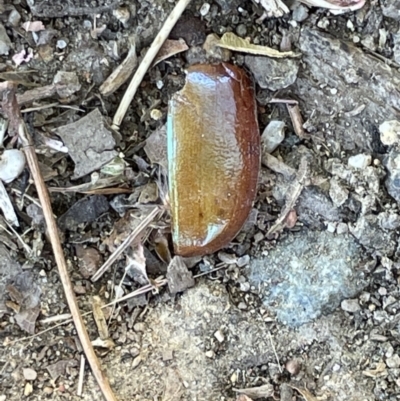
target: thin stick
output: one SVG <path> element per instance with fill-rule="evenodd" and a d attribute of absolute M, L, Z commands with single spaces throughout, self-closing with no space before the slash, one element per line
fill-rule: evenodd
<path fill-rule="evenodd" d="M 94 375 L 104 396 L 107 401 L 115 401 L 117 400 L 110 386 L 107 378 L 103 373 L 99 362 L 93 348 L 78 307 L 72 285 L 68 273 L 67 266 L 60 241 L 57 226 L 54 218 L 49 195 L 44 181 L 40 171 L 38 162 L 32 140 L 22 119 L 19 120 L 18 133 L 23 146 L 31 173 L 34 180 L 40 202 L 41 203 L 53 251 L 69 308 L 81 343 Z"/>
<path fill-rule="evenodd" d="M 83 385 L 85 366 L 85 359 L 83 355 L 81 355 L 81 359 L 78 384 L 77 392 L 77 396 L 81 397 L 83 392 Z"/>
<path fill-rule="evenodd" d="M 282 369 L 278 355 L 275 348 L 271 333 L 268 330 L 269 337 L 274 354 L 277 361 L 278 366 L 281 374 L 282 372 L 283 374 L 283 369 Z"/>
<path fill-rule="evenodd" d="M 178 2 L 168 17 L 163 26 L 154 40 L 134 75 L 128 88 L 118 108 L 113 120 L 112 129 L 119 130 L 120 125 L 135 94 L 145 75 L 166 39 L 187 6 L 191 0 L 179 0 Z"/>
<path fill-rule="evenodd" d="M 142 231 L 150 224 L 160 211 L 160 207 L 155 207 L 139 224 L 128 236 L 111 255 L 109 258 L 91 278 L 92 282 L 97 281 L 111 266 L 120 256 L 123 252 Z"/>

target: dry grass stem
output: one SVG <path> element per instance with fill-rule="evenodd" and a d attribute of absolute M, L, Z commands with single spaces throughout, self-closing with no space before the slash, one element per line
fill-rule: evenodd
<path fill-rule="evenodd" d="M 140 223 L 128 236 L 110 256 L 109 258 L 91 278 L 92 282 L 96 282 L 111 266 L 121 255 L 123 252 L 132 242 L 156 217 L 160 213 L 161 209 L 159 207 L 155 207 Z"/>
<path fill-rule="evenodd" d="M 167 38 L 171 31 L 191 0 L 179 0 L 165 22 L 163 26 L 154 40 L 138 68 L 135 73 L 114 117 L 112 128 L 116 130 L 119 130 L 120 125 L 132 100 L 136 93 L 136 92 L 144 77 L 163 44 Z"/>
<path fill-rule="evenodd" d="M 27 162 L 31 172 L 42 208 L 55 258 L 68 305 L 80 340 L 94 375 L 104 396 L 107 401 L 116 401 L 116 398 L 112 390 L 106 377 L 103 373 L 99 362 L 92 346 L 77 304 L 71 281 L 68 274 L 67 266 L 60 240 L 57 226 L 54 218 L 49 195 L 42 175 L 40 169 L 32 139 L 21 116 L 20 110 L 15 97 L 15 86 L 11 83 L 5 83 L 3 90 L 3 112 L 5 112 L 10 122 L 10 126 L 11 130 L 17 133 L 21 142 L 26 156 Z"/>

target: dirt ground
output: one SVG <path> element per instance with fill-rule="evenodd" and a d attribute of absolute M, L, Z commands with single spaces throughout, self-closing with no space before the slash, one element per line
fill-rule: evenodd
<path fill-rule="evenodd" d="M 139 63 L 174 5 L 174 1 L 148 0 L 122 2 L 77 0 L 6 0 L 0 1 L 0 79 L 17 81 L 22 113 L 34 136 L 36 150 L 48 188 L 76 188 L 51 192 L 52 205 L 59 225 L 71 280 L 88 330 L 100 360 L 118 400 L 283 400 L 363 401 L 400 399 L 400 312 L 399 271 L 400 131 L 400 3 L 396 0 L 369 1 L 361 10 L 340 15 L 291 1 L 289 15 L 258 21 L 264 10 L 252 0 L 193 0 L 169 38 L 186 40 L 188 49 L 157 64 L 148 71 L 117 134 L 98 121 L 111 122 L 128 84 L 106 97 L 98 89 L 126 56 L 134 36 Z M 263 136 L 262 164 L 256 201 L 249 219 L 236 239 L 219 253 L 185 261 L 196 278 L 194 286 L 174 295 L 165 287 L 104 309 L 107 332 L 100 333 L 91 313 L 93 303 L 105 304 L 148 283 L 145 278 L 126 266 L 139 254 L 124 256 L 95 283 L 89 279 L 134 226 L 137 216 L 161 201 L 155 189 L 159 171 L 144 149 L 147 138 L 165 127 L 169 98 L 185 84 L 184 68 L 194 63 L 216 62 L 202 46 L 210 33 L 220 36 L 229 31 L 256 44 L 298 53 L 300 57 L 276 59 L 233 51 L 223 56 L 245 69 L 255 82 L 260 135 L 272 120 L 285 122 L 284 136 L 268 150 Z M 34 188 L 26 168 L 19 178 L 4 185 L 18 216 L 19 226 L 10 227 L 0 215 L 0 400 L 99 400 L 103 399 L 87 364 L 84 373 L 82 397 L 77 396 L 82 349 L 72 322 L 66 320 L 69 312 Z M 151 280 L 166 274 L 168 264 L 161 258 L 156 238 L 150 237 L 144 246 L 147 273 Z M 305 132 L 299 134 L 285 102 L 270 102 L 274 99 L 297 100 Z M 126 193 L 81 192 L 76 185 L 93 186 L 105 177 L 109 187 L 127 189 Z M 153 226 L 163 240 L 168 237 L 168 217 Z M 3 144 L 7 150 L 19 145 L 7 134 Z M 44 23 L 40 28 L 21 27 L 27 21 Z M 256 388 L 244 392 L 249 398 L 239 398 L 237 389 Z M 113 175 L 103 169 L 104 164 L 118 172 Z M 89 134 L 86 127 L 98 127 Z M 283 216 L 280 227 L 273 226 Z"/>

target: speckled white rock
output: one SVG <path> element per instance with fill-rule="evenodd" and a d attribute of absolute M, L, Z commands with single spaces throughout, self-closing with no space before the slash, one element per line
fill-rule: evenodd
<path fill-rule="evenodd" d="M 348 163 L 349 166 L 355 168 L 359 169 L 363 169 L 370 165 L 372 160 L 372 159 L 371 155 L 365 154 L 357 154 L 359 155 L 352 156 L 349 158 Z"/>
<path fill-rule="evenodd" d="M 272 120 L 267 126 L 264 130 L 262 135 L 261 140 L 263 151 L 270 154 L 274 151 L 285 138 L 285 132 L 284 134 L 285 127 L 285 123 L 282 121 Z"/>
<path fill-rule="evenodd" d="M 341 306 L 342 310 L 343 310 L 350 313 L 354 313 L 361 309 L 359 303 L 358 299 L 346 299 L 341 302 Z"/>
<path fill-rule="evenodd" d="M 25 157 L 23 152 L 17 149 L 9 149 L 4 151 L 0 158 L 0 179 L 5 183 L 10 183 L 15 179 L 21 174 L 25 167 Z"/>
<path fill-rule="evenodd" d="M 384 122 L 379 126 L 380 136 L 381 141 L 384 145 L 388 146 L 392 146 L 396 144 L 400 143 L 400 122 L 396 120 L 390 120 Z"/>

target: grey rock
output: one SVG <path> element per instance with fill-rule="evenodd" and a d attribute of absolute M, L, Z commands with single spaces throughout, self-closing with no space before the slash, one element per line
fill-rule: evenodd
<path fill-rule="evenodd" d="M 267 308 L 276 314 L 278 320 L 290 326 L 298 326 L 311 321 L 324 314 L 333 312 L 340 304 L 343 299 L 352 298 L 368 284 L 358 266 L 363 262 L 363 251 L 351 235 L 340 235 L 307 230 L 290 236 L 286 239 L 277 244 L 276 248 L 270 251 L 267 258 L 256 258 L 251 261 L 248 270 L 249 283 L 257 288 L 261 288 L 261 297 L 264 304 Z"/>
<path fill-rule="evenodd" d="M 267 126 L 264 130 L 261 139 L 262 147 L 262 151 L 267 153 L 271 153 L 276 150 L 279 145 L 285 138 L 285 133 L 284 131 L 285 127 L 285 123 L 282 121 L 272 120 Z"/>
<path fill-rule="evenodd" d="M 297 77 L 299 66 L 299 61 L 297 60 L 287 58 L 283 59 L 274 59 L 266 57 L 247 55 L 245 58 L 245 63 L 254 76 L 258 84 L 261 88 L 268 89 L 273 91 L 285 88 L 289 86 L 295 82 Z"/>
<path fill-rule="evenodd" d="M 304 67 L 295 84 L 296 91 L 304 102 L 318 104 L 318 123 L 320 127 L 329 124 L 329 130 L 334 134 L 332 140 L 327 141 L 333 146 L 339 143 L 341 150 L 352 150 L 359 149 L 359 152 L 372 152 L 381 153 L 380 141 L 376 141 L 376 136 L 368 135 L 362 127 L 366 118 L 370 121 L 378 121 L 378 126 L 383 120 L 390 120 L 399 118 L 394 111 L 400 107 L 400 97 L 392 95 L 393 88 L 400 85 L 400 74 L 392 68 L 388 69 L 384 62 L 376 61 L 368 53 L 346 41 L 342 41 L 320 31 L 305 28 L 301 30 L 299 42 Z M 359 110 L 350 118 L 344 112 L 334 123 L 331 116 L 333 111 L 341 112 L 339 110 L 354 111 Z M 328 97 L 326 87 L 337 89 L 337 95 Z M 380 80 L 374 80 L 373 76 L 380 76 Z M 374 36 L 378 30 L 373 30 Z M 371 128 L 366 127 L 367 132 Z"/>
<path fill-rule="evenodd" d="M 354 168 L 363 169 L 370 165 L 372 160 L 372 159 L 371 155 L 365 154 L 357 154 L 359 155 L 351 156 L 348 160 L 348 164 L 349 166 Z"/>
<path fill-rule="evenodd" d="M 15 27 L 18 26 L 21 20 L 21 16 L 19 12 L 15 9 L 14 10 L 13 9 L 9 15 L 8 20 L 8 21 L 11 25 Z"/>
<path fill-rule="evenodd" d="M 335 206 L 338 207 L 342 206 L 346 201 L 348 199 L 349 191 L 341 185 L 337 179 L 333 178 L 330 182 L 330 187 L 329 194 Z"/>
<path fill-rule="evenodd" d="M 398 214 L 386 212 L 380 212 L 378 216 L 379 224 L 382 229 L 387 230 L 395 230 L 400 227 L 400 217 Z"/>
<path fill-rule="evenodd" d="M 73 179 L 78 179 L 94 171 L 99 169 L 117 156 L 117 152 L 114 150 L 115 140 L 110 129 L 109 129 L 105 120 L 99 110 L 95 109 L 84 117 L 73 123 L 57 128 L 55 131 L 63 140 L 68 149 L 69 154 L 75 163 L 75 167 Z"/>
<path fill-rule="evenodd" d="M 7 55 L 9 54 L 9 50 L 12 48 L 12 44 L 10 39 L 7 34 L 6 30 L 3 24 L 0 23 L 0 55 Z"/>
<path fill-rule="evenodd" d="M 361 309 L 358 299 L 346 299 L 341 302 L 341 306 L 342 310 L 343 310 L 350 313 L 354 313 L 360 310 Z"/>
<path fill-rule="evenodd" d="M 390 368 L 399 368 L 400 366 L 400 356 L 397 354 L 393 355 L 393 356 L 386 359 L 386 365 Z"/>
<path fill-rule="evenodd" d="M 300 3 L 297 3 L 297 4 L 293 10 L 292 14 L 292 18 L 294 21 L 301 22 L 307 19 L 309 14 L 309 12 L 308 8 L 304 5 Z"/>
<path fill-rule="evenodd" d="M 300 221 L 315 228 L 323 229 L 324 227 L 323 221 L 339 221 L 340 216 L 339 209 L 334 206 L 334 205 L 327 195 L 319 188 L 315 186 L 310 186 L 303 189 L 302 193 L 299 198 L 296 209 Z"/>
<path fill-rule="evenodd" d="M 383 0 L 381 3 L 382 12 L 384 16 L 400 21 L 400 0 Z"/>
<path fill-rule="evenodd" d="M 400 34 L 394 34 L 392 35 L 393 41 L 393 57 L 396 63 L 400 63 Z"/>
<path fill-rule="evenodd" d="M 93 195 L 88 197 L 83 198 L 78 201 L 64 214 L 58 219 L 58 224 L 60 228 L 65 229 L 72 230 L 76 230 L 78 225 L 84 223 L 89 223 L 94 221 L 101 215 L 109 210 L 109 204 L 106 197 L 101 195 Z"/>
<path fill-rule="evenodd" d="M 58 71 L 53 79 L 53 84 L 59 84 L 63 86 L 56 90 L 60 98 L 68 98 L 73 94 L 80 90 L 81 86 L 79 79 L 76 73 L 74 72 Z"/>
<path fill-rule="evenodd" d="M 182 292 L 189 288 L 194 286 L 195 282 L 194 281 L 193 275 L 188 269 L 182 258 L 179 256 L 175 256 L 171 261 L 168 267 L 168 271 L 166 277 L 168 281 L 168 286 L 171 294 L 175 294 L 179 292 Z"/>
<path fill-rule="evenodd" d="M 392 255 L 395 249 L 395 232 L 387 232 L 382 229 L 379 224 L 378 216 L 371 214 L 367 215 L 362 215 L 357 221 L 355 227 L 350 228 L 351 233 L 356 237 L 363 246 L 372 250 L 380 252 L 388 256 Z"/>
<path fill-rule="evenodd" d="M 379 127 L 381 143 L 387 146 L 392 146 L 400 143 L 400 122 L 396 120 L 391 120 L 383 122 Z M 395 60 L 400 63 L 400 35 L 395 35 L 399 37 L 399 61 Z"/>
<path fill-rule="evenodd" d="M 385 185 L 390 195 L 398 202 L 400 202 L 400 153 L 392 149 L 383 162 L 384 165 L 388 171 L 388 175 L 386 180 Z"/>
<path fill-rule="evenodd" d="M 241 2 L 240 0 L 215 0 L 216 3 L 220 6 L 222 14 L 224 14 L 225 15 L 230 13 L 236 11 L 239 6 Z"/>

